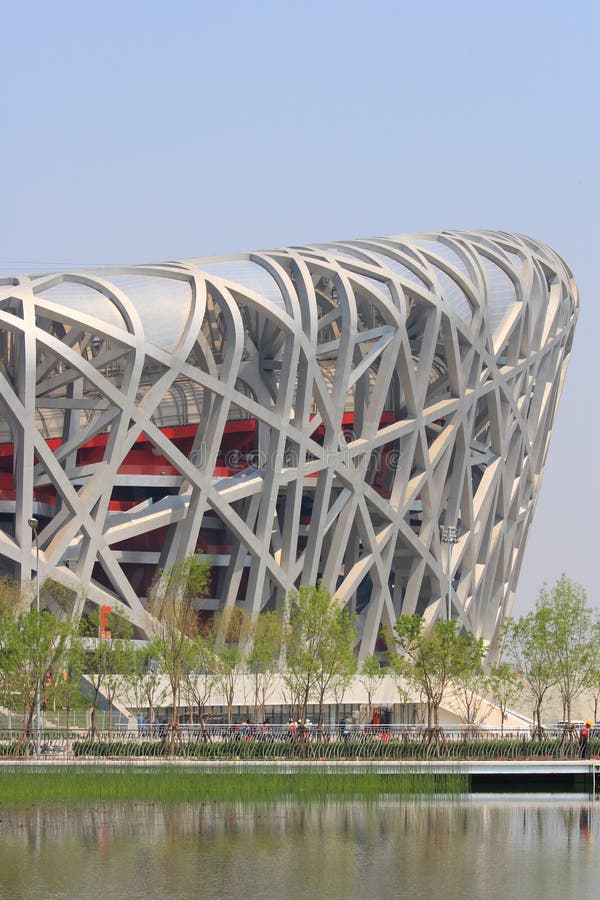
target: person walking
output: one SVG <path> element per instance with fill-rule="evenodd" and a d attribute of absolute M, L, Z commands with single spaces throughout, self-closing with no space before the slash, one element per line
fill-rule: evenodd
<path fill-rule="evenodd" d="M 581 729 L 579 741 L 579 756 L 583 759 L 590 759 L 589 736 L 589 731 L 593 724 L 589 719 L 584 724 Z"/>

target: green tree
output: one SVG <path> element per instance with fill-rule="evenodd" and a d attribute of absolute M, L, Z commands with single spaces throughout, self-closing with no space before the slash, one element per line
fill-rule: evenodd
<path fill-rule="evenodd" d="M 251 628 L 250 640 L 251 647 L 246 659 L 246 667 L 252 679 L 254 699 L 254 720 L 258 720 L 259 710 L 264 721 L 266 710 L 266 705 L 278 673 L 280 669 L 280 662 L 282 635 L 282 625 L 280 615 L 274 611 L 268 611 L 260 615 Z"/>
<path fill-rule="evenodd" d="M 557 671 L 550 653 L 553 630 L 551 605 L 541 596 L 537 602 L 534 610 L 516 621 L 511 619 L 507 620 L 504 627 L 504 650 L 514 667 L 521 675 L 533 702 L 533 717 L 535 721 L 537 734 L 542 736 L 541 709 L 548 692 L 557 682 Z"/>
<path fill-rule="evenodd" d="M 524 687 L 522 675 L 515 671 L 512 666 L 504 661 L 490 670 L 488 681 L 488 689 L 490 694 L 500 710 L 501 718 L 501 733 L 503 733 L 508 710 L 520 700 Z"/>
<path fill-rule="evenodd" d="M 160 648 L 154 638 L 142 646 L 134 648 L 131 669 L 125 676 L 125 680 L 134 700 L 137 709 L 148 708 L 148 721 L 151 726 L 154 721 L 156 709 L 164 704 L 168 692 L 165 682 L 165 676 L 158 663 Z"/>
<path fill-rule="evenodd" d="M 410 684 L 407 680 L 408 665 L 407 660 L 395 653 L 388 654 L 388 671 L 391 675 L 394 681 L 397 696 L 400 703 L 405 707 L 409 703 L 411 696 Z"/>
<path fill-rule="evenodd" d="M 354 654 L 354 669 L 349 668 L 345 673 L 340 676 L 332 686 L 331 695 L 335 702 L 335 720 L 336 724 L 340 724 L 340 709 L 347 691 L 352 684 L 355 676 L 358 665 L 358 660 Z"/>
<path fill-rule="evenodd" d="M 9 722 L 11 721 L 10 714 L 13 710 L 15 705 L 14 699 L 16 695 L 12 692 L 11 672 L 6 665 L 6 659 L 3 654 L 7 639 L 9 629 L 13 627 L 14 621 L 18 614 L 22 602 L 20 585 L 13 580 L 5 577 L 0 579 L 0 703 L 9 709 Z"/>
<path fill-rule="evenodd" d="M 85 668 L 85 654 L 80 640 L 73 634 L 69 644 L 62 672 L 56 673 L 53 686 L 54 697 L 57 705 L 65 711 L 67 737 L 71 726 L 71 714 L 75 708 L 79 708 L 84 701 L 84 697 L 81 687 L 81 681 Z"/>
<path fill-rule="evenodd" d="M 328 633 L 319 648 L 319 669 L 316 680 L 316 698 L 318 705 L 318 728 L 321 733 L 323 726 L 323 712 L 325 700 L 331 696 L 335 698 L 339 693 L 339 689 L 353 679 L 357 670 L 358 662 L 354 649 L 357 637 L 355 623 L 348 610 L 332 606 L 330 613 L 330 619 Z"/>
<path fill-rule="evenodd" d="M 452 686 L 455 698 L 465 722 L 469 725 L 481 724 L 490 712 L 490 705 L 485 696 L 488 691 L 488 677 L 483 665 L 485 653 L 483 642 L 470 639 L 465 641 L 463 635 L 463 663 L 452 678 Z"/>
<path fill-rule="evenodd" d="M 0 579 L 0 636 L 2 633 L 3 624 L 9 620 L 15 618 L 23 605 L 23 601 L 20 584 L 11 579 L 5 577 Z"/>
<path fill-rule="evenodd" d="M 233 722 L 233 706 L 237 684 L 243 669 L 244 657 L 241 645 L 247 641 L 251 626 L 249 617 L 245 611 L 238 606 L 224 611 L 214 619 L 213 623 L 216 640 L 216 684 L 225 698 L 228 711 L 228 724 Z"/>
<path fill-rule="evenodd" d="M 600 701 L 600 665 L 594 671 L 591 676 L 589 689 L 591 698 L 593 702 L 593 714 L 594 722 L 598 724 L 598 716 Z"/>
<path fill-rule="evenodd" d="M 365 657 L 360 668 L 359 675 L 359 679 L 365 688 L 367 694 L 368 716 L 369 721 L 372 721 L 373 709 L 373 698 L 382 681 L 388 673 L 390 667 L 386 664 L 382 664 L 380 660 L 374 653 Z"/>
<path fill-rule="evenodd" d="M 0 639 L 0 669 L 3 673 L 2 689 L 9 702 L 13 695 L 19 697 L 24 716 L 22 733 L 18 741 L 16 753 L 20 753 L 21 747 L 26 744 L 31 733 L 37 698 L 42 696 L 49 679 L 65 668 L 69 645 L 73 631 L 72 619 L 61 621 L 51 613 L 44 610 L 39 613 L 33 608 L 14 616 L 8 615 L 4 617 Z"/>
<path fill-rule="evenodd" d="M 355 671 L 356 664 L 353 652 L 356 635 L 354 623 L 346 610 L 341 609 L 333 603 L 330 592 L 319 582 L 317 586 L 302 586 L 287 597 L 284 636 L 286 665 L 283 675 L 283 679 L 292 696 L 297 698 L 301 725 L 305 723 L 307 706 L 312 698 L 319 703 L 319 718 L 322 723 L 322 707 L 326 694 L 333 693 L 336 682 L 347 680 L 350 671 Z"/>
<path fill-rule="evenodd" d="M 231 724 L 233 720 L 233 707 L 236 686 L 240 675 L 244 658 L 241 650 L 237 644 L 222 644 L 217 647 L 216 658 L 216 676 L 215 681 L 225 698 L 228 711 L 228 723 Z"/>
<path fill-rule="evenodd" d="M 460 677 L 465 678 L 479 667 L 485 654 L 483 639 L 476 639 L 471 633 L 459 634 L 456 621 L 438 621 L 427 631 L 422 618 L 416 614 L 399 617 L 394 626 L 394 640 L 405 662 L 400 668 L 409 684 L 425 697 L 427 706 L 428 726 L 439 727 L 439 709 L 450 682 Z"/>
<path fill-rule="evenodd" d="M 489 678 L 481 663 L 453 677 L 452 685 L 455 700 L 459 708 L 462 717 L 468 725 L 477 725 L 485 721 L 491 710 L 491 706 L 485 695 L 489 692 Z"/>
<path fill-rule="evenodd" d="M 190 662 L 190 667 L 184 677 L 186 692 L 192 712 L 192 721 L 194 708 L 197 708 L 200 725 L 203 733 L 205 733 L 205 708 L 208 704 L 216 683 L 218 675 L 218 663 L 214 637 L 212 633 L 204 634 L 200 633 L 194 638 Z"/>
<path fill-rule="evenodd" d="M 564 721 L 571 723 L 572 703 L 591 685 L 600 661 L 600 632 L 597 612 L 589 606 L 586 593 L 583 587 L 572 582 L 564 574 L 550 590 L 545 585 L 540 592 L 539 603 L 550 608 L 548 641 L 548 652 L 555 671 L 557 688 L 561 697 Z"/>
<path fill-rule="evenodd" d="M 156 647 L 159 664 L 169 680 L 172 702 L 172 714 L 170 726 L 171 753 L 173 750 L 175 735 L 178 730 L 182 682 L 193 663 L 193 640 L 198 632 L 198 617 L 194 606 L 195 602 L 206 596 L 209 590 L 211 573 L 209 563 L 194 555 L 178 562 L 160 574 L 150 591 L 148 609 L 156 620 Z"/>
<path fill-rule="evenodd" d="M 108 733 L 109 741 L 112 737 L 113 723 L 113 713 L 117 699 L 125 692 L 127 681 L 135 663 L 135 651 L 131 639 L 133 628 L 119 640 L 109 639 L 113 644 L 109 660 L 110 664 L 105 672 L 104 687 L 104 692 L 108 708 Z M 100 638 L 100 641 L 105 642 L 108 638 Z"/>
<path fill-rule="evenodd" d="M 97 733 L 97 710 L 102 697 L 106 699 L 108 708 L 109 732 L 112 732 L 112 708 L 124 676 L 132 664 L 132 650 L 131 641 L 133 630 L 131 623 L 122 616 L 113 611 L 109 615 L 107 620 L 108 628 L 105 637 L 83 638 L 86 651 L 85 675 L 91 687 L 91 713 L 90 730 L 93 738 Z M 91 622 L 97 621 L 99 634 L 100 610 L 89 616 Z"/>

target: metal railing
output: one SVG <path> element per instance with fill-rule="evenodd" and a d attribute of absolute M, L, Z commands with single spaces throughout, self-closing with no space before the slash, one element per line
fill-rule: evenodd
<path fill-rule="evenodd" d="M 593 731 L 586 748 L 581 746 L 579 733 L 573 729 L 506 728 L 466 725 L 435 727 L 420 725 L 399 725 L 379 726 L 344 724 L 323 726 L 290 724 L 279 725 L 242 723 L 231 724 L 141 724 L 134 728 L 96 731 L 47 729 L 41 733 L 39 759 L 82 759 L 105 758 L 123 759 L 158 758 L 180 758 L 201 760 L 274 759 L 373 759 L 420 760 L 445 758 L 467 760 L 572 759 L 583 755 L 600 756 L 600 736 Z M 30 758 L 36 756 L 36 734 L 22 736 L 21 731 L 13 730 L 0 731 L 0 758 Z"/>

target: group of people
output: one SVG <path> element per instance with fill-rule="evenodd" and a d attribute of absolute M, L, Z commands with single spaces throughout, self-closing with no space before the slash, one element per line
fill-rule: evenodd
<path fill-rule="evenodd" d="M 288 721 L 287 739 L 291 742 L 297 740 L 309 740 L 313 731 L 314 726 L 309 717 L 304 720 L 304 723 L 295 720 L 290 717 Z"/>
<path fill-rule="evenodd" d="M 268 740 L 272 737 L 269 717 L 266 717 L 260 725 L 253 724 L 249 718 L 241 722 L 236 725 L 235 735 L 236 739 L 242 740 L 251 741 L 258 737 L 264 740 Z"/>
<path fill-rule="evenodd" d="M 261 724 L 255 724 L 251 722 L 250 718 L 238 723 L 235 727 L 235 731 L 234 735 L 236 740 L 244 740 L 248 741 L 259 740 L 265 741 L 273 739 L 273 735 L 269 718 L 270 717 L 266 717 Z M 303 722 L 295 720 L 290 717 L 287 724 L 286 738 L 290 742 L 302 740 L 306 741 L 310 740 L 315 727 L 309 717 Z"/>

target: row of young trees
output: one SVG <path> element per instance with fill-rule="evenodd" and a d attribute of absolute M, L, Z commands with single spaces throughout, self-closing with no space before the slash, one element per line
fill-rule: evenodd
<path fill-rule="evenodd" d="M 428 633 L 424 630 L 422 620 L 416 617 L 401 617 L 395 628 L 400 655 L 389 662 L 403 672 L 406 682 L 424 697 L 427 703 L 429 721 L 438 724 L 437 712 L 444 696 L 450 693 L 466 722 L 474 724 L 484 719 L 489 708 L 486 698 L 491 698 L 499 709 L 503 725 L 509 710 L 524 702 L 530 702 L 537 731 L 542 734 L 542 712 L 544 703 L 552 693 L 558 693 L 562 706 L 562 721 L 571 723 L 574 703 L 584 694 L 593 698 L 593 718 L 597 721 L 600 698 L 600 619 L 598 611 L 590 605 L 585 589 L 563 575 L 552 587 L 543 586 L 531 612 L 519 618 L 506 620 L 502 637 L 503 661 L 494 666 L 485 666 L 485 649 L 482 642 L 467 634 L 458 635 L 454 623 L 439 621 Z"/>
<path fill-rule="evenodd" d="M 99 699 L 105 695 L 110 711 L 119 696 L 133 696 L 136 708 L 148 708 L 151 721 L 158 707 L 170 706 L 172 712 L 171 731 L 176 731 L 181 705 L 191 708 L 201 724 L 215 691 L 225 698 L 231 722 L 235 692 L 242 670 L 252 683 L 255 712 L 263 716 L 275 679 L 281 677 L 289 703 L 304 723 L 309 702 L 318 704 L 320 726 L 326 700 L 341 704 L 347 688 L 357 675 L 366 688 L 370 708 L 378 684 L 389 671 L 396 678 L 399 695 L 406 699 L 415 689 L 426 698 L 430 718 L 437 723 L 439 707 L 450 680 L 475 676 L 484 656 L 482 641 L 458 634 L 455 623 L 438 623 L 429 634 L 418 616 L 403 617 L 387 640 L 391 653 L 368 656 L 360 666 L 355 654 L 356 624 L 346 609 L 339 608 L 322 584 L 293 591 L 281 613 L 267 612 L 252 620 L 236 607 L 217 615 L 208 627 L 202 628 L 193 602 L 206 594 L 210 573 L 207 565 L 190 557 L 169 570 L 152 589 L 149 605 L 157 623 L 155 637 L 140 647 L 133 642 L 131 625 L 123 617 L 111 616 L 110 629 L 101 639 L 82 636 L 81 623 L 30 610 L 15 614 L 15 587 L 4 583 L 4 596 L 12 595 L 13 602 L 4 604 L 5 614 L 0 622 L 0 701 L 9 706 L 16 697 L 24 714 L 23 738 L 31 731 L 37 693 L 66 709 L 67 721 L 76 702 L 83 673 L 91 686 L 91 726 L 94 733 Z M 98 620 L 92 620 L 88 634 L 98 635 Z"/>
<path fill-rule="evenodd" d="M 125 618 L 111 613 L 101 638 L 99 616 L 91 615 L 78 622 L 66 616 L 62 619 L 45 610 L 38 614 L 34 608 L 22 609 L 19 588 L 9 581 L 0 582 L 0 704 L 23 713 L 23 742 L 32 731 L 37 697 L 66 711 L 68 729 L 73 708 L 81 703 L 80 685 L 84 674 L 90 687 L 91 729 L 96 732 L 96 715 L 100 699 L 105 696 L 110 715 L 116 700 L 132 696 L 135 707 L 148 709 L 151 722 L 160 707 L 171 707 L 170 734 L 176 733 L 181 706 L 186 706 L 203 725 L 207 705 L 216 692 L 224 698 L 232 722 L 234 698 L 240 676 L 244 671 L 252 683 L 256 715 L 263 715 L 276 678 L 282 676 L 291 703 L 304 720 L 308 703 L 318 701 L 321 710 L 326 699 L 349 683 L 357 667 L 353 650 L 357 633 L 348 613 L 334 605 L 328 592 L 321 585 L 293 592 L 282 613 L 268 612 L 253 620 L 235 606 L 203 624 L 196 610 L 196 601 L 207 594 L 211 569 L 193 557 L 176 564 L 152 588 L 149 605 L 157 626 L 153 637 L 145 643 L 132 640 L 133 628 Z"/>
<path fill-rule="evenodd" d="M 468 723 L 480 722 L 489 695 L 500 708 L 503 722 L 508 709 L 515 705 L 525 688 L 533 699 L 535 718 L 540 728 L 543 699 L 556 686 L 563 701 L 565 721 L 570 720 L 572 704 L 585 689 L 600 692 L 600 624 L 582 589 L 564 577 L 551 589 L 543 589 L 533 612 L 505 626 L 506 662 L 486 670 L 484 642 L 458 630 L 456 622 L 438 621 L 429 630 L 418 615 L 400 617 L 392 631 L 382 635 L 387 651 L 368 656 L 359 666 L 355 652 L 356 624 L 346 609 L 340 609 L 322 585 L 302 587 L 291 593 L 282 612 L 266 612 L 253 620 L 237 607 L 225 610 L 203 627 L 194 602 L 207 594 L 211 570 L 194 556 L 165 572 L 151 590 L 150 607 L 157 623 L 155 636 L 142 646 L 132 641 L 132 627 L 123 617 L 111 616 L 110 635 L 92 640 L 82 635 L 81 622 L 20 608 L 18 588 L 10 582 L 0 582 L 0 704 L 23 711 L 23 741 L 32 729 L 37 694 L 60 705 L 68 715 L 80 700 L 81 675 L 85 674 L 91 687 L 91 725 L 94 732 L 99 699 L 105 695 L 110 711 L 119 695 L 133 697 L 136 708 L 148 708 L 151 720 L 159 707 L 169 706 L 172 710 L 171 733 L 177 730 L 181 705 L 188 706 L 203 725 L 206 709 L 217 692 L 225 698 L 231 722 L 235 693 L 242 671 L 251 682 L 256 716 L 263 715 L 276 679 L 282 680 L 289 702 L 304 723 L 309 702 L 318 704 L 320 725 L 326 700 L 340 704 L 349 685 L 357 677 L 365 687 L 370 712 L 379 683 L 388 674 L 394 678 L 401 703 L 419 696 L 426 707 L 428 725 L 439 726 L 439 708 L 450 693 Z M 97 622 L 91 621 L 91 633 L 97 634 Z"/>
<path fill-rule="evenodd" d="M 593 697 L 595 722 L 597 717 L 600 694 L 600 621 L 598 611 L 590 606 L 585 589 L 563 575 L 552 588 L 545 587 L 541 590 L 533 611 L 517 620 L 508 620 L 505 631 L 504 650 L 513 671 L 520 679 L 532 702 L 534 719 L 538 729 L 542 728 L 542 707 L 551 691 L 557 691 L 562 704 L 562 720 L 567 723 L 571 722 L 574 702 L 585 693 Z"/>

